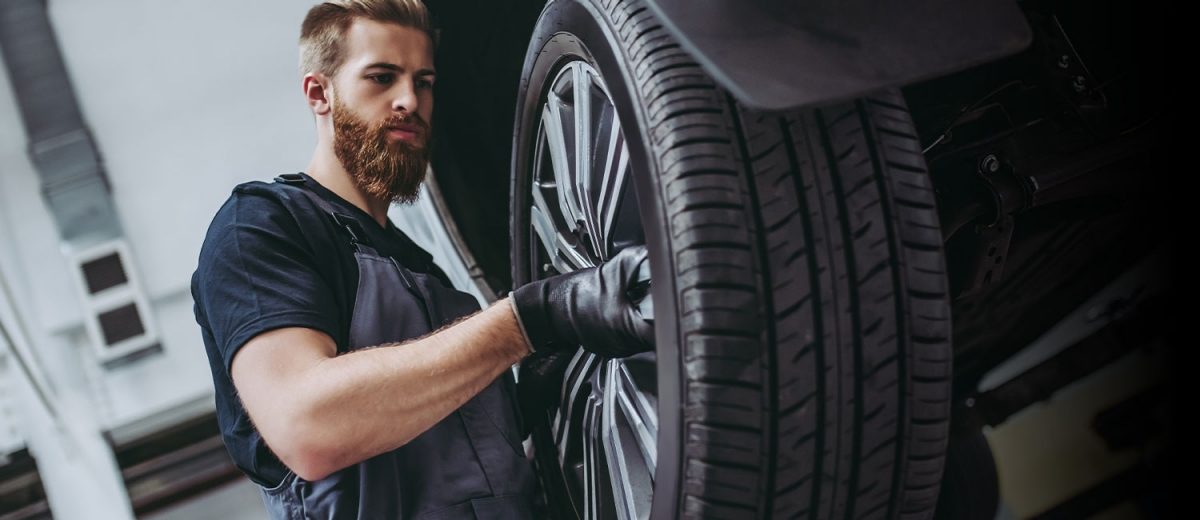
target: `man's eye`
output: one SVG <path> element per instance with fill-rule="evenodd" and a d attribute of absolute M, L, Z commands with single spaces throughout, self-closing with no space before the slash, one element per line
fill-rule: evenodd
<path fill-rule="evenodd" d="M 390 84 L 394 81 L 394 74 L 379 74 L 367 77 L 371 80 L 379 84 L 385 85 Z"/>
<path fill-rule="evenodd" d="M 415 82 L 417 88 L 433 88 L 433 82 L 428 80 L 420 79 Z"/>

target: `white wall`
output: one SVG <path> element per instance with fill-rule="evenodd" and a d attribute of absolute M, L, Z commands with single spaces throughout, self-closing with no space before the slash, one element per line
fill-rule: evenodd
<path fill-rule="evenodd" d="M 93 130 L 111 179 L 117 208 L 144 270 L 144 280 L 153 298 L 186 288 L 198 253 L 200 240 L 214 212 L 236 183 L 302 169 L 308 163 L 315 138 L 299 85 L 296 42 L 307 2 L 221 0 L 197 2 L 50 0 L 50 13 L 86 122 Z"/>

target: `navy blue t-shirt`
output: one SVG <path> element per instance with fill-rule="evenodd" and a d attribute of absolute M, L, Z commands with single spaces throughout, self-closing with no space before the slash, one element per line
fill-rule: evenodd
<path fill-rule="evenodd" d="M 339 352 L 346 352 L 358 276 L 350 235 L 309 198 L 296 190 L 308 189 L 333 205 L 337 212 L 355 219 L 366 240 L 382 255 L 391 256 L 410 270 L 434 274 L 445 281 L 445 277 L 432 263 L 430 255 L 402 234 L 389 220 L 385 229 L 364 212 L 302 173 L 303 185 L 255 182 L 238 185 L 215 216 L 207 232 L 191 284 L 196 321 L 200 324 L 214 382 L 217 416 L 224 442 L 236 465 L 254 481 L 269 488 L 281 481 L 288 471 L 264 443 L 238 399 L 229 371 L 234 354 L 248 341 L 260 333 L 284 327 L 306 327 L 326 333 L 336 342 Z"/>

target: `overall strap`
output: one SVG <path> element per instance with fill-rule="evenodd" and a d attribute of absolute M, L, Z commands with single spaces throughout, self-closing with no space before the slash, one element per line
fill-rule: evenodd
<path fill-rule="evenodd" d="M 355 251 L 379 256 L 378 252 L 372 246 L 368 237 L 358 220 L 346 214 L 341 212 L 326 200 L 308 189 L 299 189 L 301 193 L 315 204 L 334 221 L 336 227 L 344 232 L 349 239 Z M 299 173 L 290 173 L 277 176 L 274 180 L 279 183 L 296 186 L 304 186 L 307 182 Z"/>
<path fill-rule="evenodd" d="M 355 251 L 381 256 L 368 237 L 359 220 L 338 210 L 332 204 L 309 189 L 302 188 L 298 190 L 311 200 L 333 220 L 337 228 L 343 231 L 350 239 Z M 454 287 L 449 278 L 435 263 L 432 256 L 401 230 L 393 228 L 394 234 L 403 244 L 403 263 L 409 267 L 432 275 L 448 287 Z M 276 182 L 296 186 L 304 186 L 308 180 L 298 173 L 280 174 L 275 178 Z"/>

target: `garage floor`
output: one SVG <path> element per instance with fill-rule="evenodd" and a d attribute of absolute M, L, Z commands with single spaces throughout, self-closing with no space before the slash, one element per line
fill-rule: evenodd
<path fill-rule="evenodd" d="M 143 517 L 146 520 L 186 520 L 209 519 L 234 520 L 264 520 L 268 518 L 256 485 L 247 479 L 239 479 L 194 499 L 177 504 Z"/>
<path fill-rule="evenodd" d="M 984 431 L 996 459 L 1003 505 L 999 518 L 1035 518 L 1103 483 L 1115 481 L 1139 467 L 1144 459 L 1164 444 L 1160 435 L 1146 445 L 1112 451 L 1092 426 L 1098 414 L 1117 405 L 1138 394 L 1158 387 L 1165 369 L 1161 346 L 1156 349 L 1141 350 L 1129 354 L 1119 361 L 1060 391 L 1048 401 L 1025 409 L 1000 426 Z M 1147 518 L 1131 500 L 1124 500 L 1090 518 L 1110 520 Z"/>

